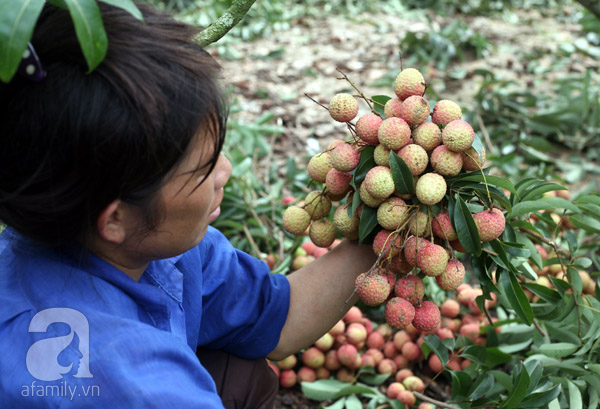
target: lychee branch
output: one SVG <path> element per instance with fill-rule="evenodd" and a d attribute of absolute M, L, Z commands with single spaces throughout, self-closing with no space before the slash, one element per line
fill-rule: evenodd
<path fill-rule="evenodd" d="M 448 404 L 444 402 L 439 401 L 429 397 L 419 392 L 413 390 L 413 394 L 419 399 L 433 404 L 442 408 L 453 409 L 460 409 L 459 407 Z"/>
<path fill-rule="evenodd" d="M 339 78 L 337 79 L 342 79 L 347 81 L 356 91 L 359 95 L 359 97 L 365 100 L 365 101 L 368 105 L 370 109 L 373 113 L 377 113 L 376 112 L 370 102 L 370 99 L 365 96 L 359 88 L 351 81 L 347 75 L 338 68 L 336 68 L 338 72 L 340 72 L 343 76 L 343 78 Z"/>
<path fill-rule="evenodd" d="M 305 93 L 304 94 L 304 95 L 314 102 L 322 107 L 328 111 L 329 111 L 329 108 L 326 106 L 322 104 L 310 96 L 309 94 Z"/>
<path fill-rule="evenodd" d="M 204 48 L 208 45 L 217 41 L 230 31 L 234 26 L 238 24 L 247 13 L 256 0 L 235 0 L 229 8 L 224 12 L 222 16 L 217 19 L 195 37 L 196 42 Z"/>

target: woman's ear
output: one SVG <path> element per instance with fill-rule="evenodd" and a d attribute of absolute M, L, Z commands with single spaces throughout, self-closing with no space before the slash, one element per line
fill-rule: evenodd
<path fill-rule="evenodd" d="M 116 199 L 107 206 L 99 215 L 97 221 L 97 227 L 99 236 L 106 241 L 115 244 L 120 244 L 125 240 L 127 233 L 126 225 L 128 214 L 125 204 L 118 199 Z"/>

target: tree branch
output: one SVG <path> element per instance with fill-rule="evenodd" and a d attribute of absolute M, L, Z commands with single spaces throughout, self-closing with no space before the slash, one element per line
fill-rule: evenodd
<path fill-rule="evenodd" d="M 431 403 L 435 405 L 443 408 L 454 409 L 460 409 L 456 406 L 455 406 L 436 400 L 416 391 L 413 391 L 413 393 L 418 399 Z"/>
<path fill-rule="evenodd" d="M 600 18 L 600 3 L 597 2 L 597 0 L 577 0 L 578 4 L 579 3 L 598 18 L 599 20 Z"/>
<path fill-rule="evenodd" d="M 256 0 L 235 0 L 229 8 L 224 12 L 222 16 L 217 19 L 195 37 L 196 42 L 203 47 L 219 40 L 237 24 L 238 24 L 247 13 Z"/>

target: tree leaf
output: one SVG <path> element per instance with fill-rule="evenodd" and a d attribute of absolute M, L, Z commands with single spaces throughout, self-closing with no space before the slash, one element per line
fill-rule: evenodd
<path fill-rule="evenodd" d="M 526 201 L 535 199 L 539 197 L 545 193 L 550 191 L 563 190 L 568 190 L 564 186 L 555 183 L 547 182 L 548 183 L 543 183 L 529 190 L 522 196 L 521 201 Z"/>
<path fill-rule="evenodd" d="M 579 346 L 571 343 L 563 342 L 558 343 L 544 344 L 539 347 L 540 352 L 547 356 L 555 358 L 563 358 L 572 354 L 579 348 Z"/>
<path fill-rule="evenodd" d="M 359 164 L 353 172 L 354 175 L 353 180 L 356 186 L 360 185 L 364 179 L 368 171 L 376 165 L 373 155 L 374 153 L 374 146 L 367 146 L 361 150 L 360 155 L 360 159 Z"/>
<path fill-rule="evenodd" d="M 506 296 L 511 306 L 519 318 L 529 325 L 531 325 L 533 321 L 533 311 L 530 304 L 519 283 L 512 273 L 504 269 L 501 274 L 499 283 L 504 295 Z"/>
<path fill-rule="evenodd" d="M 516 407 L 519 408 L 533 408 L 537 409 L 542 408 L 553 400 L 557 398 L 560 393 L 561 389 L 560 383 L 552 388 L 546 391 L 542 392 L 538 392 L 530 394 Z"/>
<path fill-rule="evenodd" d="M 477 227 L 473 219 L 472 215 L 463 199 L 457 194 L 453 213 L 452 222 L 460 242 L 467 252 L 479 256 L 481 255 L 481 241 L 477 229 Z"/>
<path fill-rule="evenodd" d="M 600 234 L 600 221 L 592 217 L 584 215 L 570 215 L 569 219 L 575 226 L 585 230 L 589 232 Z"/>
<path fill-rule="evenodd" d="M 362 404 L 357 396 L 353 395 L 351 395 L 346 398 L 345 407 L 347 409 L 362 409 Z"/>
<path fill-rule="evenodd" d="M 384 111 L 384 107 L 386 102 L 391 99 L 389 96 L 383 95 L 377 95 L 372 97 L 372 100 L 376 102 L 373 105 L 374 110 L 379 114 L 381 118 L 385 119 Z"/>
<path fill-rule="evenodd" d="M 567 380 L 569 395 L 569 409 L 582 409 L 582 398 L 581 393 L 579 389 L 572 381 L 568 380 Z"/>
<path fill-rule="evenodd" d="M 496 176 L 490 175 L 483 176 L 480 172 L 474 172 L 466 174 L 460 174 L 451 178 L 446 179 L 450 187 L 454 181 L 472 181 L 484 183 L 506 189 L 512 193 L 516 193 L 515 186 L 508 179 Z"/>
<path fill-rule="evenodd" d="M 598 195 L 584 195 L 577 197 L 577 199 L 573 202 L 576 203 L 589 203 L 594 204 L 598 206 L 600 206 L 600 196 Z"/>
<path fill-rule="evenodd" d="M 500 407 L 505 408 L 516 408 L 518 404 L 522 401 L 529 385 L 530 380 L 529 375 L 526 369 L 520 366 L 513 369 L 513 379 L 514 379 L 511 392 L 507 398 Z"/>
<path fill-rule="evenodd" d="M 105 3 L 122 9 L 128 12 L 132 15 L 138 20 L 143 21 L 143 16 L 141 12 L 132 0 L 98 0 Z"/>
<path fill-rule="evenodd" d="M 424 343 L 437 355 L 441 362 L 442 366 L 446 366 L 449 358 L 448 350 L 446 348 L 442 343 L 440 339 L 437 335 L 429 335 L 424 338 Z"/>
<path fill-rule="evenodd" d="M 363 207 L 359 223 L 359 242 L 361 245 L 364 241 L 371 233 L 378 224 L 377 219 L 377 210 L 368 206 L 363 206 Z"/>
<path fill-rule="evenodd" d="M 518 217 L 527 214 L 541 210 L 561 208 L 570 210 L 576 213 L 581 213 L 581 211 L 576 205 L 565 199 L 557 197 L 552 197 L 535 200 L 526 201 L 515 204 L 507 217 L 508 218 Z"/>
<path fill-rule="evenodd" d="M 392 375 L 388 373 L 386 374 L 373 374 L 365 373 L 360 375 L 360 380 L 370 385 L 378 386 L 384 383 L 384 382 Z"/>
<path fill-rule="evenodd" d="M 102 62 L 105 57 L 108 45 L 108 41 L 104 26 L 98 5 L 95 0 L 65 0 L 74 24 L 77 37 L 88 66 L 88 73 L 92 71 Z"/>
<path fill-rule="evenodd" d="M 336 394 L 348 386 L 348 383 L 343 382 L 333 379 L 325 379 L 321 380 L 318 380 L 314 382 L 305 382 L 301 383 L 301 388 L 304 395 L 313 400 L 322 401 L 332 399 L 336 396 Z"/>
<path fill-rule="evenodd" d="M 494 377 L 492 373 L 488 372 L 486 373 L 484 372 L 477 378 L 467 393 L 469 400 L 474 400 L 478 399 L 482 397 L 488 393 L 492 387 L 494 383 Z"/>
<path fill-rule="evenodd" d="M 414 178 L 410 170 L 402 158 L 399 157 L 394 151 L 390 151 L 390 159 L 389 161 L 396 190 L 397 193 L 404 194 L 412 194 L 414 191 Z"/>
<path fill-rule="evenodd" d="M 9 82 L 16 72 L 33 33 L 35 25 L 44 5 L 44 0 L 5 0 L 0 2 L 0 79 L 4 82 Z"/>

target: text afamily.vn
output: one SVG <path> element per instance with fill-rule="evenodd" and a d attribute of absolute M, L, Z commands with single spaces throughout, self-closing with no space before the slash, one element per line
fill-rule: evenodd
<path fill-rule="evenodd" d="M 21 396 L 26 397 L 63 397 L 72 400 L 79 397 L 83 398 L 90 397 L 96 397 L 100 396 L 100 385 L 70 385 L 67 381 L 63 381 L 57 384 L 38 383 L 37 381 L 33 381 L 30 385 L 22 385 Z"/>

